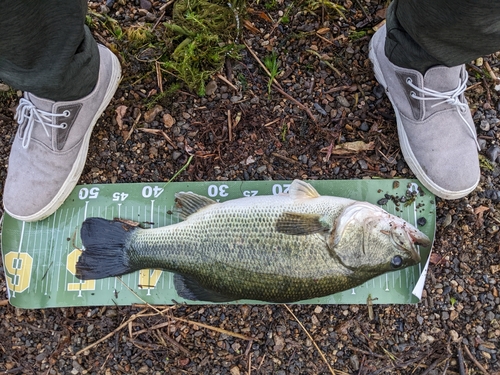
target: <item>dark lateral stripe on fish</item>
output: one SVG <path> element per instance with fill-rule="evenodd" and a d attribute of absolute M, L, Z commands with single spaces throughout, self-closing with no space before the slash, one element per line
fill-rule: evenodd
<path fill-rule="evenodd" d="M 126 274 L 132 271 L 129 262 L 127 251 L 128 244 L 130 243 L 130 237 L 137 228 L 121 221 L 112 221 L 100 218 L 88 218 L 83 222 L 81 230 L 81 237 L 84 248 L 84 250 L 76 265 L 76 277 L 83 280 L 98 279 Z"/>

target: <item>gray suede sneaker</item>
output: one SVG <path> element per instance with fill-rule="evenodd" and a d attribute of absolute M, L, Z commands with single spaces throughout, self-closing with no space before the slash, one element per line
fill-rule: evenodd
<path fill-rule="evenodd" d="M 385 25 L 375 33 L 370 42 L 369 57 L 374 66 L 375 77 L 384 88 L 393 106 L 397 120 L 397 126 L 401 150 L 407 163 L 420 182 L 436 195 L 445 199 L 457 199 L 465 196 L 474 190 L 479 182 L 480 174 L 478 152 L 479 146 L 473 121 L 464 93 L 468 76 L 464 66 L 451 67 L 437 66 L 429 69 L 423 77 L 418 71 L 399 67 L 391 63 L 386 56 L 384 50 L 386 35 Z"/>
<path fill-rule="evenodd" d="M 25 93 L 18 106 L 16 116 L 19 126 L 11 151 L 3 198 L 4 208 L 7 213 L 18 220 L 31 221 L 41 220 L 54 213 L 75 187 L 85 164 L 91 132 L 97 120 L 105 109 L 115 93 L 121 77 L 121 68 L 117 57 L 106 47 L 99 45 L 100 63 L 99 77 L 95 88 L 90 94 L 80 100 L 64 102 L 56 102 L 36 97 L 29 93 Z"/>

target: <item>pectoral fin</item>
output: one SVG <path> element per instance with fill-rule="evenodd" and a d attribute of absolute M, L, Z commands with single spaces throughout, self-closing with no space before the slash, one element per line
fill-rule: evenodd
<path fill-rule="evenodd" d="M 280 233 L 295 235 L 307 235 L 317 233 L 323 233 L 331 231 L 331 227 L 323 216 L 315 214 L 307 214 L 301 213 L 285 212 L 277 219 L 276 226 L 276 230 Z"/>
<path fill-rule="evenodd" d="M 186 275 L 174 274 L 174 285 L 178 295 L 183 298 L 190 300 L 195 300 L 213 302 L 228 302 L 233 301 L 239 299 L 232 296 L 226 295 L 206 289 L 202 286 L 195 280 Z"/>

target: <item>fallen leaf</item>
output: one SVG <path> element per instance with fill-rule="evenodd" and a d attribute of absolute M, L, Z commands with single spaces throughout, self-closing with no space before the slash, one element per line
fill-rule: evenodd
<path fill-rule="evenodd" d="M 430 263 L 434 265 L 439 264 L 443 257 L 439 254 L 435 253 L 431 253 L 429 260 Z"/>
<path fill-rule="evenodd" d="M 116 114 L 116 119 L 119 129 L 122 130 L 124 126 L 123 123 L 123 118 L 126 113 L 127 109 L 127 107 L 123 105 L 119 105 L 115 110 Z"/>
<path fill-rule="evenodd" d="M 500 271 L 500 264 L 498 265 L 491 265 L 490 267 L 492 274 L 496 273 L 496 272 Z"/>
<path fill-rule="evenodd" d="M 332 154 L 341 155 L 345 154 L 356 153 L 364 151 L 374 150 L 374 142 L 364 143 L 366 142 L 360 141 L 357 141 L 353 142 L 348 142 L 338 145 L 335 146 L 335 149 L 332 150 Z"/>
<path fill-rule="evenodd" d="M 325 34 L 331 30 L 327 27 L 324 28 L 321 28 L 315 32 L 318 32 L 316 33 L 321 35 Z"/>
<path fill-rule="evenodd" d="M 154 105 L 156 106 L 149 110 L 144 114 L 144 119 L 146 123 L 152 122 L 155 118 L 163 109 L 163 107 L 159 105 Z"/>
<path fill-rule="evenodd" d="M 489 207 L 483 206 L 479 206 L 474 209 L 474 214 L 476 214 L 476 215 L 480 213 L 482 213 L 489 210 Z"/>
<path fill-rule="evenodd" d="M 259 17 L 265 21 L 270 22 L 268 23 L 273 23 L 273 21 L 267 13 L 263 12 L 258 12 L 258 17 Z"/>
<path fill-rule="evenodd" d="M 243 23 L 244 27 L 254 34 L 259 34 L 261 33 L 260 30 L 249 21 L 247 20 L 243 20 Z"/>

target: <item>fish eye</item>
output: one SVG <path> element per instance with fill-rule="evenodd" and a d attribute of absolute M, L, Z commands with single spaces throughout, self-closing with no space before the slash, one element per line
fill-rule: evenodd
<path fill-rule="evenodd" d="M 391 261 L 391 267 L 394 269 L 400 268 L 403 264 L 403 259 L 398 255 L 397 255 L 393 257 Z"/>

